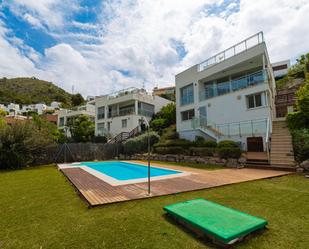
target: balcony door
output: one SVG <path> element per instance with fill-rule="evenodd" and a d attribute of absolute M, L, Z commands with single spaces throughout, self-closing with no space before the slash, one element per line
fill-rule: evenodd
<path fill-rule="evenodd" d="M 206 106 L 201 106 L 203 107 L 199 107 L 199 113 L 200 125 L 203 126 L 207 126 L 207 111 Z"/>

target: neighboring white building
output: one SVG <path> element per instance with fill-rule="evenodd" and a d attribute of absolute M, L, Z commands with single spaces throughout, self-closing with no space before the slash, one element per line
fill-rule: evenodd
<path fill-rule="evenodd" d="M 58 120 L 57 125 L 59 129 L 62 129 L 66 127 L 69 119 L 80 115 L 84 115 L 88 116 L 92 119 L 94 120 L 95 114 L 95 106 L 92 104 L 87 103 L 86 105 L 81 106 L 70 109 L 62 109 L 57 112 L 58 118 Z M 68 137 L 70 137 L 70 135 L 71 134 L 67 133 Z"/>
<path fill-rule="evenodd" d="M 264 151 L 271 131 L 271 124 L 274 107 L 275 83 L 266 46 L 262 32 L 259 33 L 216 55 L 203 62 L 192 67 L 176 75 L 176 99 L 177 121 L 177 130 L 182 138 L 194 140 L 196 136 L 203 136 L 208 139 L 219 141 L 229 139 L 239 142 L 244 150 Z"/>
<path fill-rule="evenodd" d="M 278 79 L 283 77 L 287 74 L 290 67 L 290 60 L 286 60 L 277 62 L 271 64 L 271 68 L 272 67 L 275 79 Z"/>
<path fill-rule="evenodd" d="M 98 135 L 110 134 L 111 136 L 115 136 L 122 132 L 128 132 L 139 126 L 145 118 L 149 122 L 154 114 L 161 110 L 161 108 L 171 102 L 168 100 L 161 97 L 148 94 L 144 89 L 129 88 L 113 93 L 113 94 L 96 97 L 94 101 L 95 103 L 96 114 L 95 121 L 95 134 Z"/>

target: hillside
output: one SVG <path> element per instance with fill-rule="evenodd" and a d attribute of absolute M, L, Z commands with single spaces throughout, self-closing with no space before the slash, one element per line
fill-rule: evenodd
<path fill-rule="evenodd" d="M 0 81 L 0 103 L 4 104 L 15 103 L 21 104 L 44 103 L 49 104 L 53 101 L 58 101 L 64 103 L 64 105 L 71 105 L 71 101 L 72 95 L 50 82 L 45 81 L 34 78 L 13 78 L 9 79 L 3 78 Z"/>

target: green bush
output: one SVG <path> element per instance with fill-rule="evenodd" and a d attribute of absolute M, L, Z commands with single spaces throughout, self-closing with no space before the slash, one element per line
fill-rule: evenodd
<path fill-rule="evenodd" d="M 159 131 L 163 129 L 167 126 L 167 120 L 162 118 L 157 118 L 159 119 L 155 119 L 151 121 L 150 125 L 151 129 L 153 129 L 155 131 Z"/>
<path fill-rule="evenodd" d="M 236 158 L 236 159 L 240 158 L 241 154 L 241 151 L 239 147 L 221 147 L 217 149 L 218 154 L 220 158 L 228 159 L 229 158 Z"/>
<path fill-rule="evenodd" d="M 180 147 L 186 149 L 187 149 L 192 146 L 194 146 L 194 143 L 190 141 L 183 139 L 176 139 L 174 140 L 166 140 L 166 141 L 155 144 L 154 147 Z"/>
<path fill-rule="evenodd" d="M 239 144 L 236 142 L 229 140 L 222 140 L 224 141 L 220 141 L 217 146 L 219 148 L 231 147 L 234 148 L 239 148 Z"/>
<path fill-rule="evenodd" d="M 161 136 L 160 141 L 176 139 L 179 139 L 179 135 L 176 131 L 176 129 L 175 125 L 172 125 L 164 129 Z"/>
<path fill-rule="evenodd" d="M 160 131 L 165 128 L 170 126 L 171 125 L 176 124 L 176 107 L 175 103 L 170 103 L 165 106 L 157 113 L 154 115 L 153 119 L 150 123 L 150 127 L 154 130 L 156 131 Z"/>
<path fill-rule="evenodd" d="M 288 114 L 286 119 L 287 125 L 290 130 L 299 129 L 300 129 L 306 126 L 306 120 L 304 116 L 301 112 L 293 112 Z"/>
<path fill-rule="evenodd" d="M 296 130 L 292 131 L 293 143 L 295 158 L 297 162 L 301 162 L 306 160 L 309 159 L 309 129 L 298 129 L 300 130 Z"/>
<path fill-rule="evenodd" d="M 297 99 L 296 105 L 298 110 L 304 117 L 308 122 L 309 124 L 309 83 L 305 83 L 296 93 Z M 308 123 L 307 125 L 309 125 Z"/>
<path fill-rule="evenodd" d="M 215 152 L 215 148 L 203 147 L 191 147 L 190 150 L 192 155 L 195 156 L 213 156 Z"/>
<path fill-rule="evenodd" d="M 189 150 L 184 149 L 183 147 L 175 146 L 166 147 L 164 146 L 157 146 L 159 147 L 155 147 L 155 149 L 154 149 L 156 153 L 161 154 L 178 154 L 187 155 L 189 154 Z"/>
<path fill-rule="evenodd" d="M 203 145 L 205 147 L 212 148 L 216 148 L 217 146 L 217 142 L 212 140 L 206 140 Z"/>
<path fill-rule="evenodd" d="M 205 138 L 201 136 L 195 136 L 195 142 L 196 146 L 203 146 L 204 142 L 205 142 Z"/>
<path fill-rule="evenodd" d="M 141 135 L 134 138 L 128 139 L 124 144 L 124 152 L 129 155 L 133 155 L 133 154 L 146 152 L 148 148 L 148 133 L 145 133 Z M 150 140 L 150 145 L 152 146 L 159 141 L 159 135 L 155 132 L 149 132 Z"/>
<path fill-rule="evenodd" d="M 96 143 L 106 143 L 107 141 L 107 137 L 106 136 L 102 136 L 98 135 L 100 136 L 96 136 L 93 138 L 93 142 Z"/>
<path fill-rule="evenodd" d="M 51 144 L 54 142 L 52 136 L 47 129 L 38 128 L 33 122 L 30 121 L 26 122 L 17 122 L 10 126 L 4 124 L 0 125 L 0 169 L 15 169 L 24 167 L 31 164 L 34 160 L 37 153 L 40 153 L 40 150 L 46 146 Z"/>

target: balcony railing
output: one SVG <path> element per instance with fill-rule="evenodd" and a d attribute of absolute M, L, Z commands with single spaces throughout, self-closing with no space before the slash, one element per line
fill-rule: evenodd
<path fill-rule="evenodd" d="M 210 66 L 221 62 L 227 59 L 251 48 L 265 41 L 264 40 L 263 32 L 260 32 L 256 34 L 233 46 L 211 57 L 198 65 L 198 70 L 199 72 L 206 69 Z"/>
<path fill-rule="evenodd" d="M 269 122 L 268 118 L 262 119 L 257 119 L 245 121 L 227 123 L 221 124 L 217 124 L 208 120 L 204 117 L 200 117 L 198 118 L 194 118 L 192 121 L 192 128 L 195 129 L 200 128 L 206 130 L 210 130 L 217 135 L 218 138 L 236 136 L 240 137 L 244 135 L 249 135 L 253 136 L 259 134 L 266 134 L 269 130 L 268 126 L 269 126 L 268 122 Z"/>
<path fill-rule="evenodd" d="M 200 101 L 201 101 L 232 92 L 236 91 L 255 85 L 268 82 L 267 81 L 267 71 L 265 70 L 260 70 L 262 71 L 255 72 L 251 74 L 249 74 L 233 80 L 221 83 L 217 83 L 212 85 L 210 84 L 206 85 L 204 91 L 201 91 L 199 95 Z"/>
<path fill-rule="evenodd" d="M 143 109 L 139 109 L 138 112 L 139 115 L 148 117 L 152 117 L 154 114 L 154 112 L 152 111 L 147 110 Z"/>
<path fill-rule="evenodd" d="M 119 112 L 116 111 L 118 110 L 114 110 L 108 113 L 108 118 L 111 118 L 120 116 L 124 116 L 128 115 L 135 114 L 135 108 L 133 107 L 127 107 L 129 108 L 125 108 L 119 109 Z"/>

